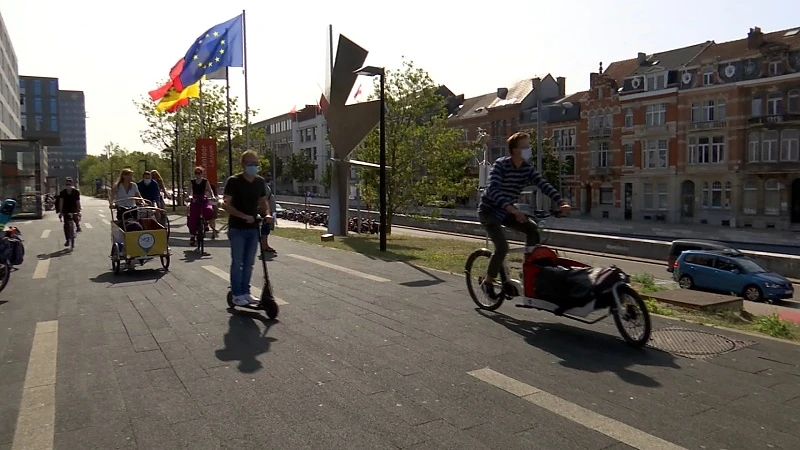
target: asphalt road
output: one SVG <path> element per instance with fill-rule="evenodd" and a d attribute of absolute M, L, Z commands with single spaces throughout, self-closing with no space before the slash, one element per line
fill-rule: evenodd
<path fill-rule="evenodd" d="M 56 218 L 17 224 L 26 235 L 26 260 L 0 295 L 0 446 L 4 449 L 327 449 L 598 449 L 796 449 L 800 433 L 799 346 L 654 318 L 654 347 L 636 352 L 620 341 L 610 319 L 589 327 L 539 312 L 521 311 L 506 305 L 496 313 L 478 313 L 466 295 L 461 278 L 402 263 L 373 260 L 359 254 L 320 248 L 277 238 L 270 242 L 280 253 L 269 265 L 276 294 L 284 303 L 279 321 L 266 321 L 259 315 L 229 313 L 224 303 L 229 250 L 225 241 L 208 245 L 210 255 L 199 259 L 188 246 L 185 228 L 173 229 L 173 261 L 169 273 L 156 272 L 157 260 L 118 277 L 110 273 L 108 211 L 87 198 L 84 230 L 73 253 L 64 252 Z M 683 357 L 688 343 L 707 352 L 703 360 Z"/>

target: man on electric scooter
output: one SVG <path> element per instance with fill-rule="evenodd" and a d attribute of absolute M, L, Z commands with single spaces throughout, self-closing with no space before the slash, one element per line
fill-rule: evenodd
<path fill-rule="evenodd" d="M 263 178 L 258 175 L 259 169 L 259 161 L 258 154 L 251 149 L 242 154 L 241 161 L 243 172 L 229 178 L 226 183 L 224 189 L 222 208 L 229 213 L 228 233 L 231 249 L 231 263 L 230 274 L 231 292 L 234 304 L 244 306 L 260 301 L 250 294 L 250 283 L 256 252 L 260 245 L 260 237 L 258 225 L 255 221 L 255 216 L 260 212 L 265 221 L 271 221 L 271 212 L 267 201 L 266 184 Z"/>
<path fill-rule="evenodd" d="M 72 177 L 65 177 L 65 188 L 59 194 L 56 201 L 56 208 L 59 218 L 66 217 L 67 214 L 72 214 L 72 219 L 76 226 L 76 232 L 81 232 L 80 221 L 81 204 L 80 201 L 80 193 L 78 189 L 74 188 Z M 64 231 L 65 237 L 65 248 L 70 245 L 69 227 L 65 221 Z"/>
<path fill-rule="evenodd" d="M 515 206 L 525 186 L 535 185 L 545 195 L 551 198 L 554 204 L 559 205 L 561 214 L 567 215 L 572 207 L 563 200 L 557 190 L 539 174 L 530 162 L 532 151 L 530 143 L 530 136 L 526 133 L 518 132 L 509 137 L 507 141 L 509 156 L 501 157 L 496 160 L 489 174 L 487 185 L 481 196 L 478 208 L 478 216 L 495 248 L 489 263 L 486 276 L 481 287 L 490 298 L 495 299 L 496 278 L 509 250 L 509 246 L 503 228 L 504 226 L 526 234 L 526 247 L 539 245 L 540 238 L 536 224 Z"/>

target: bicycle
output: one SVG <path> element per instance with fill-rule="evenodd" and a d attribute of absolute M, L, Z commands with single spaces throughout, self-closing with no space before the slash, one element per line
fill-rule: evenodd
<path fill-rule="evenodd" d="M 204 243 L 206 231 L 207 222 L 204 216 L 204 209 L 201 209 L 198 220 L 197 228 L 193 237 L 195 242 L 195 251 L 201 255 L 206 255 L 204 248 Z M 199 201 L 202 203 L 202 200 Z M 190 207 L 191 210 L 191 204 Z"/>

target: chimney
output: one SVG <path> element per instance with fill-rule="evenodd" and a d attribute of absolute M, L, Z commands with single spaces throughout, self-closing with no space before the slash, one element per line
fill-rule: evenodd
<path fill-rule="evenodd" d="M 497 97 L 501 99 L 505 100 L 508 94 L 508 89 L 506 88 L 498 88 L 497 91 Z"/>
<path fill-rule="evenodd" d="M 557 82 L 559 90 L 559 98 L 561 98 L 565 97 L 566 87 L 566 78 L 564 77 L 557 77 Z"/>
<path fill-rule="evenodd" d="M 646 62 L 647 58 L 647 56 L 645 53 L 641 52 L 639 52 L 637 56 L 637 60 L 639 65 L 641 66 L 642 65 Z"/>
<path fill-rule="evenodd" d="M 748 35 L 747 40 L 747 44 L 748 50 L 754 50 L 758 49 L 763 45 L 764 41 L 764 36 L 759 26 L 750 29 Z"/>

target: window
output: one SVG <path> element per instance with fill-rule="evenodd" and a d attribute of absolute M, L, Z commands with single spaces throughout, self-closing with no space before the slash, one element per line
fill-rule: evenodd
<path fill-rule="evenodd" d="M 57 116 L 51 116 L 50 119 L 50 131 L 58 131 L 58 120 Z"/>
<path fill-rule="evenodd" d="M 645 141 L 643 149 L 643 168 L 667 168 L 667 160 L 668 153 L 667 140 L 654 140 L 652 141 Z"/>
<path fill-rule="evenodd" d="M 754 96 L 751 101 L 751 115 L 754 117 L 760 117 L 763 113 L 763 109 L 762 98 L 759 96 Z"/>
<path fill-rule="evenodd" d="M 703 85 L 705 86 L 712 85 L 714 81 L 714 74 L 713 69 L 708 69 L 704 72 L 703 77 Z"/>
<path fill-rule="evenodd" d="M 662 72 L 657 74 L 649 75 L 646 78 L 646 91 L 655 91 L 664 89 L 666 84 L 666 74 Z"/>
<path fill-rule="evenodd" d="M 633 108 L 626 108 L 625 112 L 624 121 L 624 127 L 629 128 L 634 126 Z"/>
<path fill-rule="evenodd" d="M 725 140 L 724 136 L 715 136 L 712 138 L 711 159 L 710 163 L 720 163 L 725 161 Z"/>
<path fill-rule="evenodd" d="M 772 162 L 777 161 L 778 157 L 778 131 L 768 131 L 763 133 L 763 137 L 761 149 L 761 162 Z"/>
<path fill-rule="evenodd" d="M 795 89 L 795 90 L 790 91 L 788 95 L 788 99 L 787 112 L 792 113 L 800 113 L 800 90 Z"/>
<path fill-rule="evenodd" d="M 755 215 L 757 212 L 757 206 L 758 188 L 756 182 L 751 180 L 747 180 L 743 185 L 743 213 Z"/>
<path fill-rule="evenodd" d="M 625 167 L 633 167 L 634 165 L 633 150 L 633 146 L 630 144 L 625 144 L 623 145 L 624 157 L 624 163 Z"/>
<path fill-rule="evenodd" d="M 770 76 L 774 76 L 782 74 L 781 73 L 781 60 L 777 59 L 775 60 L 770 61 L 768 68 L 768 73 Z"/>
<path fill-rule="evenodd" d="M 721 182 L 716 181 L 711 184 L 710 199 L 710 208 L 721 208 L 723 205 L 723 186 Z M 708 184 L 709 183 L 704 183 L 704 190 Z M 708 204 L 708 201 L 704 201 L 704 204 Z M 707 194 L 707 191 L 704 191 L 704 194 Z"/>
<path fill-rule="evenodd" d="M 781 195 L 780 188 L 780 184 L 775 180 L 767 180 L 764 185 L 764 215 L 778 215 L 780 210 L 780 199 Z"/>
<path fill-rule="evenodd" d="M 661 104 L 647 105 L 646 110 L 646 124 L 649 126 L 660 126 L 666 124 L 666 104 Z"/>
<path fill-rule="evenodd" d="M 654 209 L 654 201 L 655 203 L 654 194 L 654 189 L 652 183 L 646 183 L 643 185 L 644 197 L 644 209 Z"/>
<path fill-rule="evenodd" d="M 749 152 L 748 162 L 758 162 L 760 158 L 760 134 L 757 132 L 753 132 L 749 134 Z"/>
<path fill-rule="evenodd" d="M 726 104 L 725 100 L 714 101 L 713 99 L 702 103 L 692 103 L 691 117 L 692 123 L 720 120 L 726 120 Z"/>
<path fill-rule="evenodd" d="M 20 105 L 23 106 L 25 105 L 25 94 L 23 93 L 21 94 L 20 95 Z"/>
<path fill-rule="evenodd" d="M 42 117 L 41 115 L 36 115 L 34 118 L 35 121 L 34 128 L 35 131 L 41 131 L 42 123 L 43 122 Z"/>
<path fill-rule="evenodd" d="M 49 80 L 49 90 L 50 94 L 54 96 L 57 95 L 58 91 L 58 85 L 57 80 Z"/>
<path fill-rule="evenodd" d="M 658 196 L 657 200 L 658 210 L 668 210 L 668 187 L 666 183 L 659 183 L 657 186 L 658 192 L 657 196 Z"/>
<path fill-rule="evenodd" d="M 37 96 L 34 100 L 34 112 L 38 114 L 42 114 L 42 99 L 38 97 Z"/>
<path fill-rule="evenodd" d="M 557 129 L 553 130 L 553 142 L 555 147 L 557 151 L 561 152 L 566 151 L 570 151 L 574 150 L 575 142 L 575 128 L 565 128 L 561 129 Z"/>
<path fill-rule="evenodd" d="M 591 143 L 592 168 L 605 168 L 609 167 L 609 159 L 610 155 L 609 152 L 610 144 L 607 142 L 598 142 L 596 141 Z"/>
<path fill-rule="evenodd" d="M 784 130 L 781 134 L 781 142 L 780 161 L 800 161 L 800 130 L 794 129 Z"/>
<path fill-rule="evenodd" d="M 58 114 L 58 110 L 57 101 L 55 98 L 51 98 L 49 102 L 50 104 L 50 108 L 49 110 L 51 114 Z"/>
<path fill-rule="evenodd" d="M 41 80 L 35 80 L 33 81 L 34 91 L 34 95 L 37 96 L 41 96 L 42 94 L 42 84 Z"/>
<path fill-rule="evenodd" d="M 783 94 L 778 92 L 773 92 L 768 95 L 767 102 L 767 115 L 778 115 L 783 113 Z"/>
<path fill-rule="evenodd" d="M 613 188 L 607 187 L 600 187 L 600 204 L 608 205 L 612 205 L 614 203 L 613 192 Z"/>

